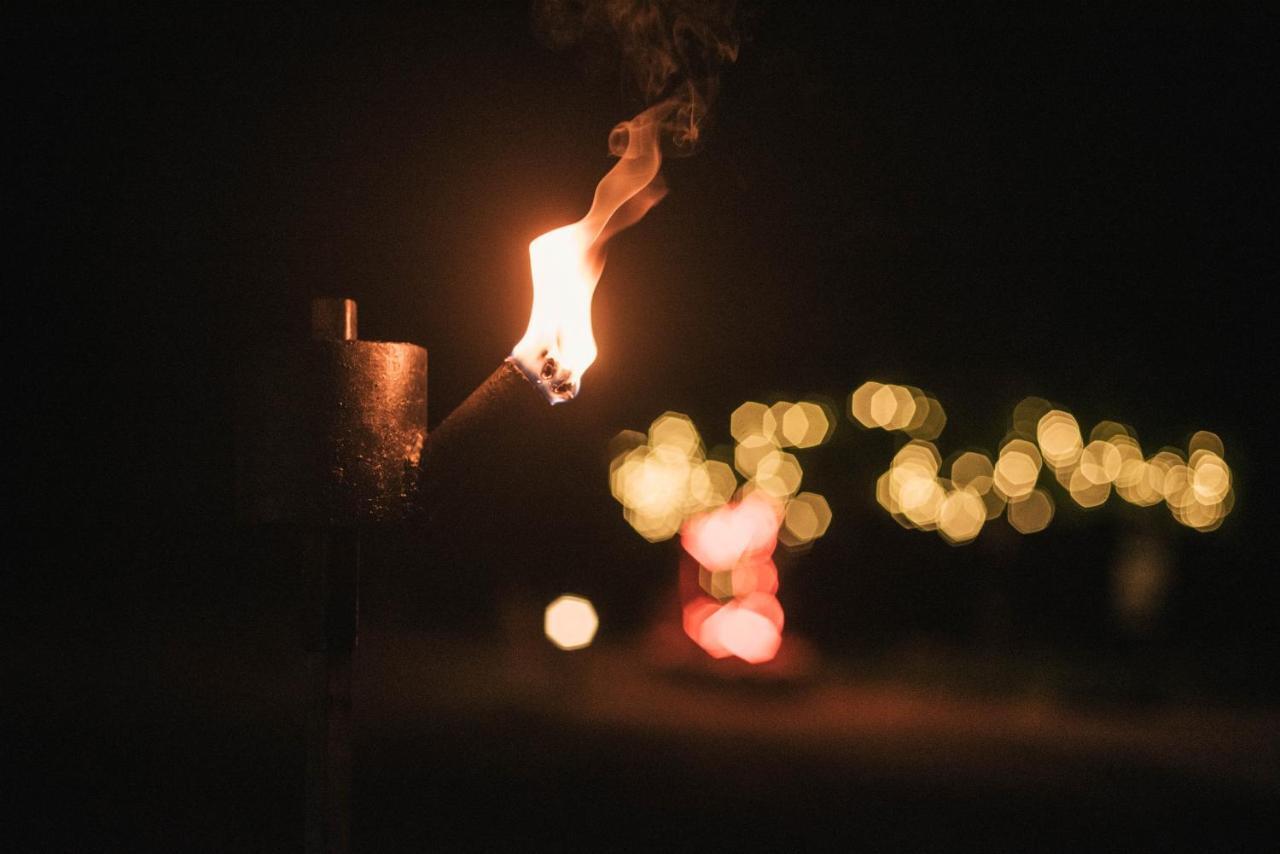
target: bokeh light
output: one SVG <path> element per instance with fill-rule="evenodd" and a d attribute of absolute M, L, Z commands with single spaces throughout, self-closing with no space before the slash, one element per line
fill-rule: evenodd
<path fill-rule="evenodd" d="M 806 546 L 825 534 L 832 520 L 832 514 L 827 500 L 821 495 L 810 492 L 803 492 L 796 495 L 786 506 L 783 525 L 779 532 L 779 539 L 789 547 L 796 548 Z"/>
<path fill-rule="evenodd" d="M 686 552 L 697 561 L 699 586 L 707 594 L 684 604 L 684 626 L 686 634 L 713 657 L 735 656 L 754 665 L 774 658 L 781 641 L 783 613 L 775 595 L 778 585 L 777 570 L 772 558 L 786 510 L 761 490 L 746 492 L 740 501 L 694 516 L 684 526 L 681 540 Z"/>
<path fill-rule="evenodd" d="M 850 397 L 850 415 L 864 427 L 904 432 L 911 437 L 926 440 L 934 440 L 941 434 L 946 423 L 945 411 L 939 401 L 917 388 L 869 381 L 856 388 Z"/>
<path fill-rule="evenodd" d="M 730 424 L 731 437 L 737 442 L 741 442 L 752 436 L 763 436 L 767 438 L 772 432 L 772 424 L 767 429 L 765 420 L 770 408 L 762 403 L 748 401 L 743 403 L 731 413 Z"/>
<path fill-rule="evenodd" d="M 827 441 L 833 431 L 833 420 L 828 409 L 823 405 L 813 401 L 802 401 L 788 408 L 781 420 L 780 433 L 783 445 L 787 447 L 802 448 L 811 448 L 822 444 Z"/>
<path fill-rule="evenodd" d="M 1036 437 L 1039 423 L 1052 410 L 1052 406 L 1047 400 L 1037 397 L 1026 397 L 1015 406 L 1012 418 L 1012 426 L 1015 433 L 1027 438 Z"/>
<path fill-rule="evenodd" d="M 1031 534 L 1044 530 L 1052 520 L 1054 513 L 1054 504 L 1052 498 L 1044 489 L 1036 488 L 1025 499 L 1008 505 L 1007 512 L 1008 521 L 1014 529 L 1023 534 Z"/>
<path fill-rule="evenodd" d="M 1042 462 L 1039 452 L 1034 444 L 1024 439 L 1011 439 L 1001 448 L 999 456 L 994 468 L 993 479 L 994 487 L 1006 500 L 1015 501 L 1030 495 L 1039 476 Z"/>
<path fill-rule="evenodd" d="M 1073 500 L 1082 508 L 1091 509 L 1102 505 L 1109 498 L 1111 491 L 1111 484 L 1108 480 L 1098 484 L 1085 475 L 1081 467 L 1076 467 L 1072 471 L 1068 480 L 1067 488 Z"/>
<path fill-rule="evenodd" d="M 1092 440 L 1081 452 L 1079 467 L 1080 474 L 1091 483 L 1096 485 L 1109 484 L 1115 481 L 1121 471 L 1122 457 L 1117 447 L 1105 440 Z"/>
<path fill-rule="evenodd" d="M 703 439 L 687 414 L 664 411 L 645 432 L 620 431 L 610 443 L 610 487 L 627 520 L 644 538 L 657 542 L 681 533 L 681 544 L 696 566 L 697 586 L 681 588 L 694 594 L 683 606 L 685 633 L 710 655 L 760 663 L 774 658 L 782 638 L 783 614 L 777 595 L 779 579 L 773 553 L 779 542 L 789 549 L 804 549 L 828 532 L 833 511 L 822 494 L 799 491 L 805 473 L 796 452 L 826 443 L 834 431 L 833 409 L 818 400 L 744 402 L 730 414 L 731 446 L 716 446 L 709 460 Z M 1059 508 L 1051 492 L 1055 480 L 1072 501 L 1058 500 L 1061 507 L 1099 508 L 1114 492 L 1131 505 L 1147 508 L 1163 502 L 1177 522 L 1202 533 L 1218 529 L 1235 505 L 1234 479 L 1221 437 L 1206 430 L 1191 434 L 1184 450 L 1168 446 L 1146 457 L 1133 428 L 1113 420 L 1098 421 L 1085 437 L 1075 416 L 1040 397 L 1025 397 L 1014 409 L 1011 428 L 994 457 L 978 448 L 952 454 L 946 467 L 936 442 L 948 420 L 939 400 L 915 387 L 868 381 L 849 397 L 849 415 L 860 424 L 908 436 L 874 484 L 876 501 L 905 529 L 935 532 L 951 546 L 974 542 L 989 522 L 1004 514 L 1011 528 L 1024 536 L 1047 530 Z M 590 643 L 595 630 L 594 608 L 578 597 L 560 597 L 585 603 L 590 611 L 565 609 L 565 630 L 547 613 L 547 634 L 559 647 L 573 648 Z M 1043 468 L 1049 469 L 1048 488 L 1039 485 Z"/>
<path fill-rule="evenodd" d="M 751 478 L 755 476 L 760 462 L 768 455 L 774 453 L 777 449 L 776 445 L 768 438 L 760 434 L 754 434 L 737 443 L 734 453 L 734 466 L 745 478 Z"/>
<path fill-rule="evenodd" d="M 678 451 L 690 458 L 701 458 L 703 454 L 701 438 L 692 421 L 686 414 L 668 411 L 659 416 L 651 425 L 649 431 L 649 444 L 655 448 L 668 447 Z"/>
<path fill-rule="evenodd" d="M 756 466 L 752 481 L 760 489 L 775 499 L 784 501 L 798 490 L 803 472 L 795 455 L 783 451 L 773 450 L 763 456 Z"/>
<path fill-rule="evenodd" d="M 589 600 L 583 597 L 567 594 L 558 597 L 547 606 L 544 612 L 544 634 L 558 648 L 568 651 L 585 648 L 592 643 L 598 629 L 599 621 L 595 608 Z"/>
<path fill-rule="evenodd" d="M 955 489 L 947 494 L 938 510 L 938 531 L 951 544 L 960 544 L 968 542 L 977 537 L 986 520 L 986 506 L 980 494 L 971 488 Z"/>
<path fill-rule="evenodd" d="M 741 561 L 755 555 L 772 553 L 782 513 L 779 506 L 761 493 L 750 493 L 738 502 L 696 515 L 685 523 L 682 534 L 682 544 L 685 550 L 703 566 L 714 571 L 728 571 Z"/>
<path fill-rule="evenodd" d="M 947 421 L 945 411 L 939 401 L 922 393 L 913 394 L 913 402 L 915 406 L 915 411 L 909 423 L 902 430 L 914 438 L 929 440 L 937 439 L 942 433 Z"/>
<path fill-rule="evenodd" d="M 879 426 L 873 418 L 871 412 L 871 400 L 883 385 L 873 381 L 868 381 L 857 388 L 850 397 L 850 414 L 858 423 L 867 428 L 873 428 Z"/>
<path fill-rule="evenodd" d="M 950 470 L 950 479 L 956 488 L 970 488 L 981 496 L 990 490 L 993 484 L 994 467 L 988 455 L 975 451 L 969 451 L 963 453 L 952 462 Z"/>
<path fill-rule="evenodd" d="M 1035 430 L 1035 434 L 1045 463 L 1054 470 L 1074 466 L 1078 461 L 1083 449 L 1083 440 L 1077 421 L 1070 413 L 1055 409 L 1047 412 L 1038 420 Z"/>
<path fill-rule="evenodd" d="M 731 498 L 737 487 L 737 479 L 726 463 L 705 459 L 703 442 L 691 419 L 678 412 L 666 412 L 653 421 L 647 435 L 632 431 L 621 431 L 610 443 L 611 458 L 609 479 L 611 493 L 623 507 L 624 519 L 645 539 L 655 542 L 672 538 L 689 515 L 722 505 Z"/>

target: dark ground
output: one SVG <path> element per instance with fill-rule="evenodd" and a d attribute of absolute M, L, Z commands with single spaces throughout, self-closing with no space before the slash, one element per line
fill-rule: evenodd
<path fill-rule="evenodd" d="M 728 73 L 703 152 L 666 165 L 670 197 L 615 244 L 594 308 L 601 353 L 577 402 L 554 410 L 531 457 L 481 465 L 433 528 L 383 532 L 369 541 L 356 775 L 356 835 L 364 851 L 516 847 L 823 847 L 839 831 L 851 847 L 1269 850 L 1275 847 L 1280 576 L 1274 570 L 1271 393 L 1275 223 L 1275 14 L 1261 5 L 1134 12 L 1072 6 L 878 10 L 757 3 L 740 62 Z M 19 11 L 7 21 L 10 240 L 7 276 L 10 553 L 4 575 L 3 820 L 14 850 L 297 850 L 301 822 L 298 577 L 286 537 L 235 522 L 230 424 L 237 355 L 245 345 L 298 333 L 309 295 L 342 292 L 361 300 L 363 336 L 429 346 L 433 425 L 506 355 L 528 316 L 527 241 L 579 216 L 604 168 L 607 130 L 641 106 L 619 83 L 537 43 L 523 3 L 351 13 L 143 7 L 112 15 Z M 1030 538 L 995 525 L 965 549 L 898 528 L 872 501 L 892 440 L 842 423 L 830 444 L 805 455 L 806 486 L 829 497 L 836 519 L 826 539 L 782 568 L 788 631 L 818 653 L 786 691 L 656 663 L 646 632 L 673 617 L 674 546 L 645 544 L 622 520 L 607 488 L 607 439 L 670 408 L 690 413 L 712 445 L 728 441 L 728 413 L 745 398 L 843 396 L 870 377 L 925 386 L 948 407 L 943 453 L 998 444 L 1016 401 L 1034 393 L 1067 405 L 1086 426 L 1107 417 L 1133 424 L 1148 452 L 1206 428 L 1222 435 L 1236 477 L 1237 511 L 1210 536 L 1179 529 L 1161 508 L 1072 509 L 1061 492 L 1052 529 Z M 1140 640 L 1117 631 L 1108 613 L 1107 573 L 1137 533 L 1168 549 L 1175 582 L 1157 630 Z M 546 660 L 536 631 L 510 633 L 502 614 L 570 589 L 591 596 L 603 616 L 599 646 L 584 657 Z"/>

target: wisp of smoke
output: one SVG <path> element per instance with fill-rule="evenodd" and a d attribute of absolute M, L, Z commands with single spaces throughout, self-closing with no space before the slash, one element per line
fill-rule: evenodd
<path fill-rule="evenodd" d="M 675 154 L 693 153 L 699 142 L 701 129 L 717 93 L 721 69 L 738 58 L 739 40 L 734 24 L 735 0 L 534 0 L 534 28 L 549 46 L 559 49 L 606 40 L 616 44 L 625 75 L 632 80 L 647 104 L 668 103 L 672 106 L 663 119 L 664 134 Z"/>

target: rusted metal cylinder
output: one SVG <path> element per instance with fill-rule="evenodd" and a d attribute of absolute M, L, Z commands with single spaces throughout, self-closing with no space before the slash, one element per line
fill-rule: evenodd
<path fill-rule="evenodd" d="M 404 518 L 414 510 L 422 451 L 427 432 L 427 350 L 414 344 L 364 341 L 339 336 L 356 334 L 354 300 L 318 300 L 312 306 L 313 340 L 256 348 L 247 354 L 239 370 L 237 432 L 237 490 L 241 515 L 251 523 L 279 522 L 346 526 Z"/>

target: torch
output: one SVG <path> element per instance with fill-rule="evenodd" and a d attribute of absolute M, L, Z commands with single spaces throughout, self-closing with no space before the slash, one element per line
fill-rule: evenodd
<path fill-rule="evenodd" d="M 666 101 L 617 126 L 609 136 L 610 151 L 620 159 L 597 185 L 591 209 L 582 220 L 546 233 L 529 245 L 534 293 L 529 327 L 510 355 L 427 439 L 427 350 L 416 345 L 358 340 L 356 303 L 349 299 L 318 299 L 312 302 L 311 340 L 255 350 L 242 366 L 237 423 L 237 491 L 242 514 L 250 523 L 283 525 L 297 540 L 305 581 L 308 673 L 306 847 L 309 852 L 348 851 L 350 838 L 352 661 L 357 639 L 361 532 L 369 527 L 405 518 L 432 504 L 496 443 L 532 422 L 551 405 L 574 399 L 597 350 L 591 328 L 591 298 L 605 265 L 604 245 L 612 235 L 640 219 L 666 192 L 659 175 L 661 121 L 674 107 Z"/>
<path fill-rule="evenodd" d="M 574 399 L 581 389 L 583 375 L 598 355 L 591 324 L 591 301 L 604 267 L 606 243 L 615 234 L 640 220 L 667 192 L 659 174 L 661 159 L 660 138 L 664 121 L 677 104 L 667 100 L 616 126 L 609 135 L 609 149 L 619 160 L 598 183 L 590 210 L 581 220 L 538 236 L 529 246 L 533 299 L 528 327 L 508 358 L 432 432 L 422 457 L 423 495 L 428 508 L 459 476 L 459 468 L 481 453 L 486 444 L 512 433 L 512 425 L 530 424 L 536 419 L 539 397 L 554 406 Z"/>

